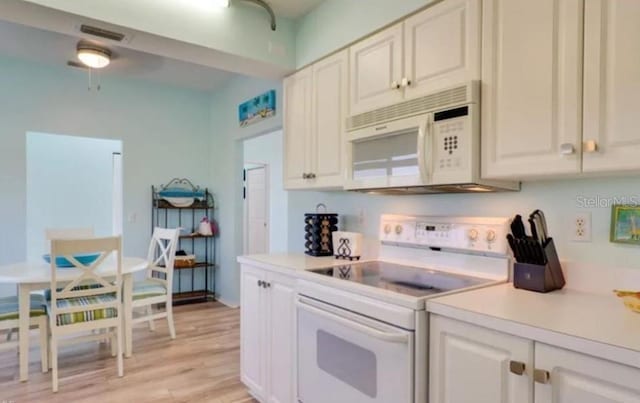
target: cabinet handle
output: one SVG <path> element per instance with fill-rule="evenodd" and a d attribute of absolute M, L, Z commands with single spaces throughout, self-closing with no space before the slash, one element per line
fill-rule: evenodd
<path fill-rule="evenodd" d="M 534 369 L 534 381 L 537 383 L 544 384 L 548 384 L 550 380 L 550 375 L 549 371 L 538 369 Z"/>
<path fill-rule="evenodd" d="M 526 368 L 525 363 L 517 361 L 510 361 L 510 372 L 512 373 L 520 376 L 524 374 Z"/>
<path fill-rule="evenodd" d="M 593 153 L 598 151 L 598 146 L 596 141 L 594 140 L 588 140 L 584 142 L 583 148 L 583 152 L 588 153 Z"/>
<path fill-rule="evenodd" d="M 401 79 L 401 87 L 406 87 L 410 86 L 412 82 L 411 81 L 405 77 Z"/>
<path fill-rule="evenodd" d="M 396 82 L 398 81 L 393 81 L 391 84 L 391 88 L 392 90 L 396 89 L 400 89 L 400 83 Z"/>
<path fill-rule="evenodd" d="M 259 287 L 263 287 L 264 282 L 262 280 L 258 280 L 258 282 L 257 282 Z"/>
<path fill-rule="evenodd" d="M 573 144 L 569 143 L 564 143 L 560 145 L 560 154 L 563 155 L 571 155 L 575 153 L 575 149 Z"/>
<path fill-rule="evenodd" d="M 269 288 L 271 287 L 271 283 L 265 282 L 264 284 L 265 288 Z"/>
<path fill-rule="evenodd" d="M 307 173 L 303 173 L 302 175 L 302 179 L 308 179 L 308 175 Z"/>
<path fill-rule="evenodd" d="M 316 178 L 316 174 L 312 173 L 309 173 L 307 177 L 309 179 L 314 179 Z"/>

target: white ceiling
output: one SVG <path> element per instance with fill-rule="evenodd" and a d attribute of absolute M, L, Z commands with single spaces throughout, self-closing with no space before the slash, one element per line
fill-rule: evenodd
<path fill-rule="evenodd" d="M 101 71 L 102 76 L 115 76 L 138 79 L 192 89 L 207 91 L 212 91 L 220 87 L 228 80 L 238 75 L 226 71 L 146 53 L 131 49 L 108 46 L 114 55 L 112 62 L 109 66 Z M 75 51 L 79 38 L 68 35 L 42 30 L 22 25 L 0 20 L 0 55 L 14 57 L 54 66 L 65 67 L 68 60 L 77 61 Z M 294 0 L 279 0 L 283 2 L 297 2 Z"/>
<path fill-rule="evenodd" d="M 273 8 L 276 15 L 288 18 L 295 19 L 305 15 L 325 0 L 266 0 L 269 5 Z"/>

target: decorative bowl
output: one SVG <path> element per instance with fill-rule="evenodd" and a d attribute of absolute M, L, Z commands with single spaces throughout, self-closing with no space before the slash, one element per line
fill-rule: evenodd
<path fill-rule="evenodd" d="M 78 254 L 73 256 L 78 262 L 84 265 L 89 265 L 96 261 L 100 255 L 100 253 L 89 253 L 87 254 Z M 56 259 L 56 266 L 59 268 L 75 268 L 74 264 L 66 258 L 62 256 L 58 256 Z M 46 254 L 42 257 L 47 263 L 51 263 L 51 258 L 50 254 Z"/>
<path fill-rule="evenodd" d="M 632 291 L 618 290 L 614 290 L 614 291 L 618 297 L 622 298 L 624 305 L 630 310 L 635 312 L 640 313 L 640 291 Z"/>

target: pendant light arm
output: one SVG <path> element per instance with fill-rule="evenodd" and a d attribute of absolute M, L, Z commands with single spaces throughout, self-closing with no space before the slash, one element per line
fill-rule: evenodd
<path fill-rule="evenodd" d="M 272 31 L 276 31 L 276 19 L 275 14 L 271 7 L 263 0 L 240 0 L 252 3 L 258 5 L 262 7 L 269 13 L 271 20 L 271 29 Z"/>

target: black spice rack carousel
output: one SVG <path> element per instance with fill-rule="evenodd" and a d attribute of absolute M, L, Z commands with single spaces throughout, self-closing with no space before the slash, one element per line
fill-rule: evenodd
<path fill-rule="evenodd" d="M 338 229 L 338 215 L 333 213 L 326 213 L 326 205 L 320 203 L 316 208 L 316 213 L 309 213 L 305 214 L 305 254 L 313 256 L 333 256 L 332 233 Z M 317 212 L 322 208 L 325 212 Z"/>
<path fill-rule="evenodd" d="M 152 197 L 152 209 L 151 232 L 155 227 L 174 228 L 183 228 L 180 235 L 177 250 L 189 255 L 195 255 L 196 259 L 188 265 L 174 266 L 174 282 L 173 299 L 175 304 L 209 301 L 215 299 L 215 266 L 216 252 L 215 233 L 211 235 L 202 235 L 198 233 L 198 227 L 202 218 L 213 219 L 214 211 L 214 199 L 207 188 L 202 189 L 186 179 L 175 178 L 165 185 L 151 187 Z M 162 196 L 162 192 L 170 189 L 185 190 L 201 197 L 195 197 L 192 203 L 175 205 Z"/>

